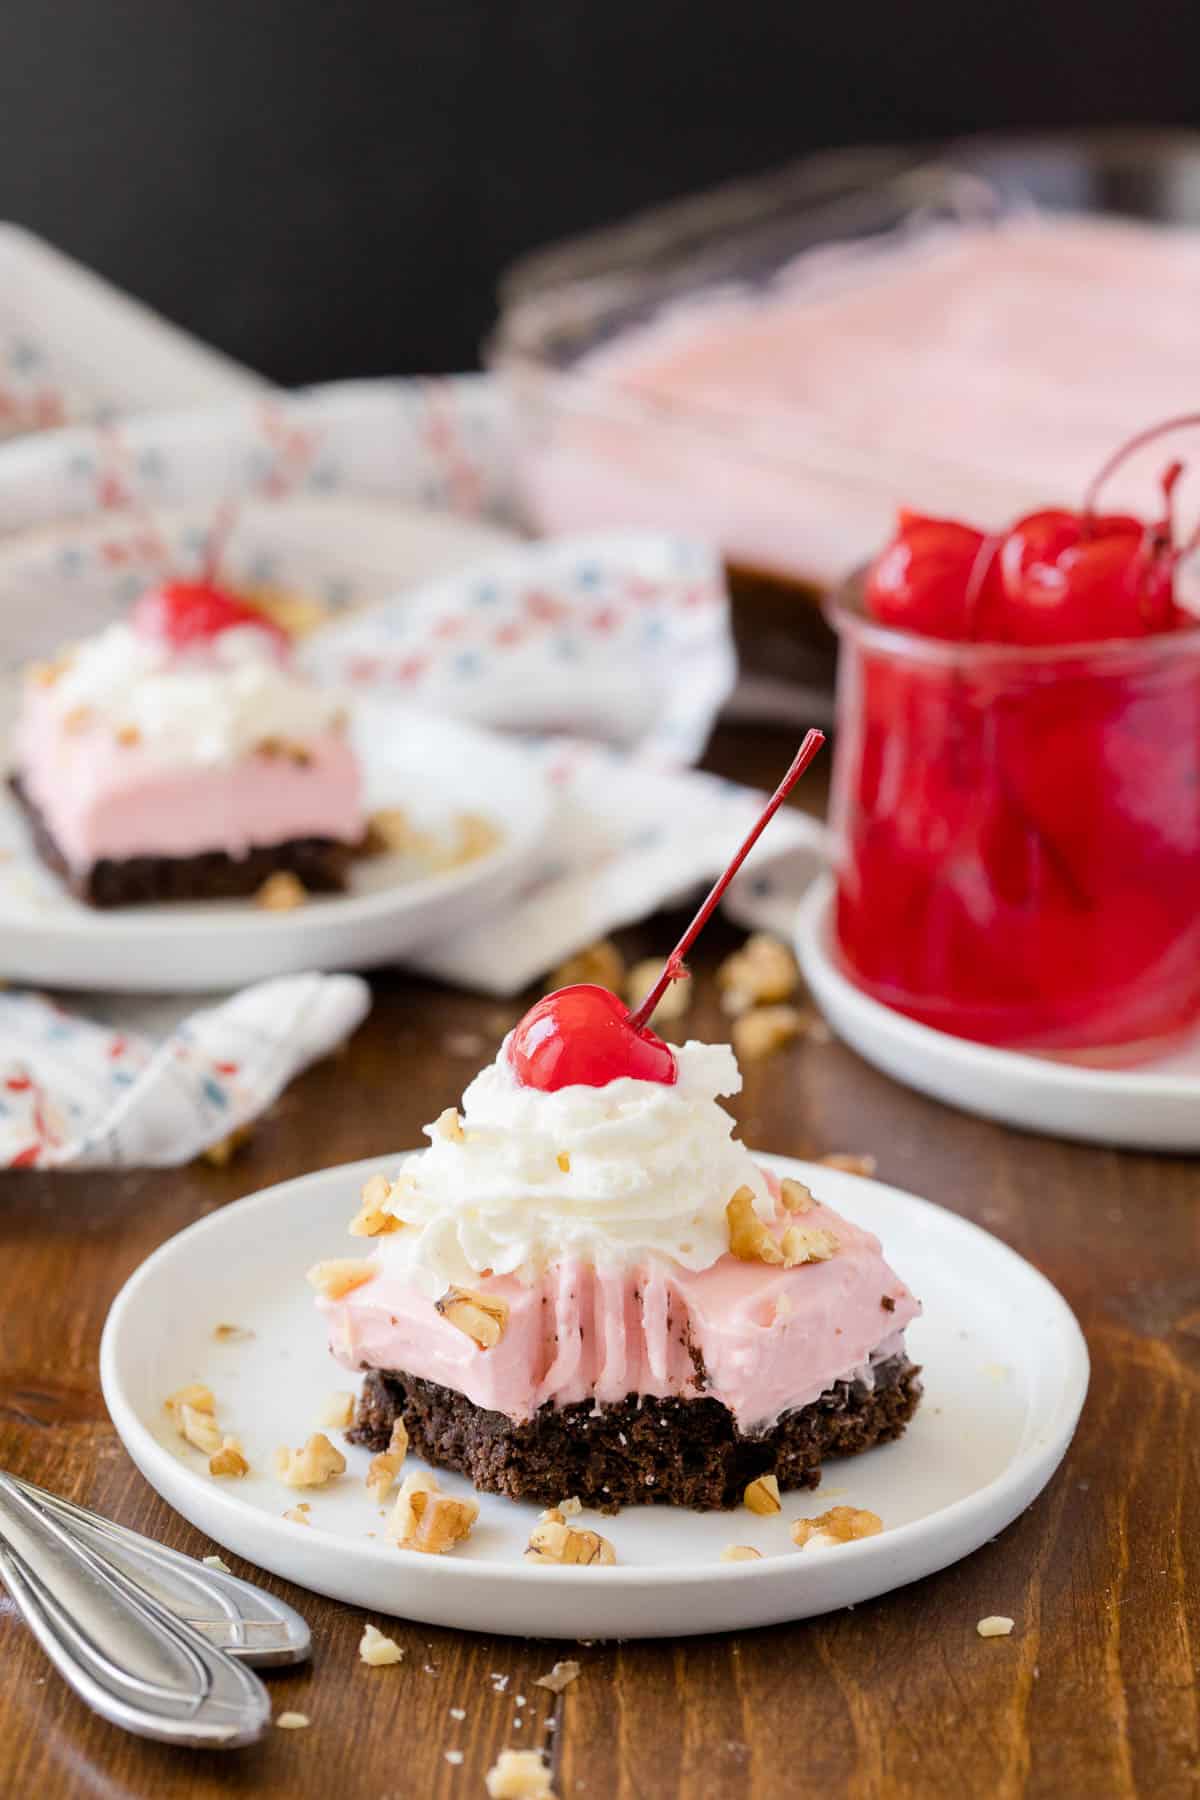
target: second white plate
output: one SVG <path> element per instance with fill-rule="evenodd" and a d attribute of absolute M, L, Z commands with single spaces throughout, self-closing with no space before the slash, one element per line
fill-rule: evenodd
<path fill-rule="evenodd" d="M 343 896 L 315 896 L 292 912 L 266 912 L 249 900 L 162 905 L 98 911 L 76 902 L 37 861 L 17 807 L 0 786 L 0 979 L 93 991 L 204 992 L 306 969 L 358 969 L 385 963 L 481 919 L 523 877 L 535 857 L 548 823 L 551 801 L 545 778 L 516 745 L 482 728 L 391 707 L 372 730 L 372 703 L 362 703 L 354 718 L 355 744 L 365 769 L 368 808 L 399 807 L 436 828 L 457 813 L 478 813 L 499 832 L 497 848 L 460 868 L 434 875 L 416 872 L 391 856 L 356 863 Z"/>
<path fill-rule="evenodd" d="M 282 1517 L 298 1498 L 270 1473 L 274 1448 L 301 1443 L 316 1428 L 325 1398 L 351 1381 L 331 1359 L 304 1275 L 307 1266 L 338 1251 L 363 1178 L 395 1157 L 318 1172 L 227 1207 L 168 1241 L 131 1277 L 112 1307 L 101 1346 L 104 1397 L 124 1445 L 152 1486 L 199 1529 L 264 1569 L 351 1604 L 434 1624 L 507 1634 L 573 1638 L 679 1635 L 745 1628 L 814 1615 L 887 1592 L 958 1560 L 998 1532 L 1028 1505 L 1057 1468 L 1073 1433 L 1087 1388 L 1088 1356 L 1074 1315 L 1046 1279 L 993 1236 L 924 1200 L 839 1171 L 770 1157 L 766 1164 L 811 1183 L 836 1209 L 878 1232 L 895 1267 L 923 1299 L 926 1315 L 909 1330 L 909 1351 L 924 1367 L 925 1399 L 903 1440 L 829 1467 L 817 1493 L 788 1494 L 780 1518 L 640 1506 L 608 1519 L 584 1515 L 615 1544 L 617 1567 L 530 1567 L 521 1557 L 537 1509 L 485 1494 L 471 1539 L 451 1556 L 431 1557 L 389 1546 L 363 1484 L 368 1454 L 349 1446 L 347 1475 L 309 1495 L 311 1525 Z M 162 1404 L 169 1393 L 197 1379 L 213 1387 L 220 1422 L 242 1439 L 253 1472 L 241 1481 L 213 1480 L 202 1457 L 173 1434 Z M 884 1533 L 823 1554 L 796 1551 L 787 1525 L 842 1500 L 880 1514 Z M 719 1552 L 731 1542 L 755 1545 L 763 1560 L 723 1564 Z M 224 1322 L 254 1334 L 239 1341 L 216 1341 L 213 1329 Z M 460 1477 L 440 1476 L 448 1492 L 470 1491 Z"/>
<path fill-rule="evenodd" d="M 866 1060 L 908 1086 L 966 1110 L 1031 1131 L 1112 1146 L 1190 1154 L 1200 1151 L 1200 1032 L 1173 1054 L 1131 1069 L 1099 1069 L 980 1044 L 926 1027 L 863 993 L 840 969 L 832 949 L 833 884 L 830 877 L 821 877 L 805 895 L 796 922 L 796 948 L 807 983 L 833 1029 Z"/>

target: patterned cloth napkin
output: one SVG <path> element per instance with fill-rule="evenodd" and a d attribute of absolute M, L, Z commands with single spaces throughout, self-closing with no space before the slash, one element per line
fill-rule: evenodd
<path fill-rule="evenodd" d="M 391 706 L 412 704 L 525 734 L 531 780 L 551 779 L 558 809 L 544 852 L 521 889 L 487 922 L 423 952 L 413 963 L 451 982 L 495 994 L 512 994 L 606 931 L 645 916 L 714 877 L 755 819 L 762 797 L 692 770 L 737 673 L 720 559 L 707 546 L 663 534 L 620 532 L 502 550 L 470 568 L 354 610 L 309 639 L 304 653 L 314 675 Z M 38 580 L 40 622 L 94 627 L 129 600 L 121 583 L 139 582 L 136 507 L 330 489 L 503 518 L 503 463 L 495 397 L 479 379 L 438 383 L 355 384 L 209 415 L 135 421 L 114 432 L 67 431 L 0 452 L 0 533 L 79 517 L 79 548 L 56 539 Z M 160 1041 L 144 1027 L 145 1005 L 62 1004 L 27 994 L 0 995 L 0 1163 L 68 1167 L 182 1163 L 254 1117 L 297 1071 L 355 1029 L 370 1002 L 356 977 L 309 975 L 264 983 L 180 1021 L 177 1001 Z M 767 852 L 816 856 L 813 827 L 786 812 L 773 825 Z M 761 850 L 743 872 L 735 902 L 744 920 L 768 906 Z M 3 644 L 7 656 L 42 653 L 43 646 Z M 112 535 L 96 539 L 95 520 L 111 513 Z"/>
<path fill-rule="evenodd" d="M 180 1165 L 247 1123 L 272 1102 L 297 1072 L 337 1047 L 365 1018 L 370 1003 L 368 985 L 358 976 L 306 974 L 259 983 L 212 1008 L 191 1013 L 159 1043 L 138 1032 L 93 1022 L 37 994 L 0 993 L 0 1167 L 81 1168 Z"/>

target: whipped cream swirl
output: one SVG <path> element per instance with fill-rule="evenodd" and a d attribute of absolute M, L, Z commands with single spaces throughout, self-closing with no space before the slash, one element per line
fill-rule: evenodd
<path fill-rule="evenodd" d="M 90 719 L 115 733 L 129 727 L 157 761 L 174 766 L 231 764 L 250 754 L 266 739 L 300 744 L 333 727 L 343 704 L 337 693 L 319 689 L 293 667 L 274 635 L 252 626 L 230 628 L 203 644 L 181 650 L 143 635 L 127 624 L 116 623 L 78 646 L 47 695 L 47 704 L 60 720 L 82 709 Z"/>
<path fill-rule="evenodd" d="M 732 1136 L 735 1123 L 716 1098 L 738 1092 L 742 1082 L 730 1047 L 691 1041 L 676 1051 L 679 1078 L 673 1086 L 623 1077 L 602 1087 L 574 1086 L 547 1093 L 519 1084 L 508 1060 L 506 1039 L 495 1062 L 479 1073 L 462 1098 L 460 1137 L 429 1126 L 430 1148 L 405 1160 L 388 1204 L 407 1228 L 379 1239 L 382 1265 L 436 1297 L 451 1282 L 468 1284 L 485 1270 L 535 1280 L 549 1263 L 573 1256 L 606 1267 L 624 1267 L 662 1256 L 695 1271 L 709 1267 L 728 1250 L 727 1202 L 740 1186 L 748 1186 L 765 1221 L 775 1213 L 765 1178 L 745 1146 Z"/>

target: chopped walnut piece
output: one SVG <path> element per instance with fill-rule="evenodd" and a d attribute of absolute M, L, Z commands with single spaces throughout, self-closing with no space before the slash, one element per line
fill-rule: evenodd
<path fill-rule="evenodd" d="M 453 842 L 447 847 L 438 847 L 431 859 L 434 868 L 440 871 L 460 867 L 492 853 L 502 841 L 502 834 L 495 824 L 482 814 L 467 811 L 459 814 L 455 817 Z"/>
<path fill-rule="evenodd" d="M 61 653 L 51 660 L 31 663 L 28 667 L 27 672 L 28 679 L 35 685 L 47 688 L 53 686 L 72 665 L 73 657 L 68 653 Z"/>
<path fill-rule="evenodd" d="M 484 1779 L 489 1800 L 557 1800 L 551 1787 L 549 1769 L 538 1752 L 531 1750 L 504 1749 Z"/>
<path fill-rule="evenodd" d="M 352 1422 L 354 1410 L 354 1393 L 347 1391 L 338 1391 L 328 1396 L 322 1410 L 319 1422 L 322 1426 L 332 1429 L 346 1430 Z"/>
<path fill-rule="evenodd" d="M 451 1324 L 475 1341 L 482 1351 L 487 1351 L 500 1342 L 508 1323 L 509 1307 L 503 1299 L 452 1285 L 435 1304 L 436 1311 Z"/>
<path fill-rule="evenodd" d="M 358 1647 L 359 1658 L 364 1663 L 373 1667 L 387 1666 L 399 1663 L 403 1659 L 404 1651 L 396 1642 L 371 1624 L 366 1623 Z"/>
<path fill-rule="evenodd" d="M 231 1574 L 232 1570 L 219 1555 L 210 1554 L 201 1559 L 204 1566 L 226 1574 Z"/>
<path fill-rule="evenodd" d="M 993 1615 L 980 1619 L 977 1623 L 976 1629 L 979 1636 L 983 1638 L 990 1638 L 1010 1635 L 1014 1627 L 1014 1619 L 1004 1616 Z"/>
<path fill-rule="evenodd" d="M 407 1430 L 402 1420 L 398 1419 L 393 1422 L 390 1442 L 388 1450 L 373 1457 L 369 1465 L 366 1480 L 366 1486 L 374 1501 L 379 1505 L 386 1499 L 397 1479 L 407 1453 L 409 1440 Z"/>
<path fill-rule="evenodd" d="M 792 1214 L 803 1214 L 812 1210 L 814 1203 L 813 1195 L 805 1184 L 792 1178 L 784 1178 L 780 1184 L 780 1201 L 784 1210 Z"/>
<path fill-rule="evenodd" d="M 236 1437 L 225 1436 L 219 1450 L 209 1458 L 209 1474 L 215 1477 L 227 1477 L 240 1478 L 249 1473 L 249 1464 Z"/>
<path fill-rule="evenodd" d="M 462 1500 L 440 1493 L 435 1476 L 424 1471 L 415 1471 L 403 1481 L 385 1533 L 399 1548 L 419 1551 L 428 1554 L 443 1554 L 468 1536 L 478 1515 L 478 1502 L 472 1499 Z"/>
<path fill-rule="evenodd" d="M 393 807 L 378 810 L 369 814 L 363 854 L 374 855 L 402 853 L 412 849 L 415 837 L 419 837 L 407 815 L 402 809 Z"/>
<path fill-rule="evenodd" d="M 227 1134 L 206 1147 L 200 1154 L 202 1160 L 215 1167 L 222 1168 L 228 1166 L 236 1152 L 252 1137 L 252 1128 L 248 1123 L 237 1127 Z"/>
<path fill-rule="evenodd" d="M 790 949 L 778 939 L 763 932 L 751 935 L 740 950 L 725 959 L 717 970 L 717 983 L 722 992 L 722 1006 L 727 1013 L 740 1014 L 757 1004 L 784 1001 L 794 993 L 799 981 L 799 966 Z"/>
<path fill-rule="evenodd" d="M 308 1515 L 309 1509 L 305 1506 L 297 1506 L 284 1511 L 282 1517 L 287 1520 L 307 1526 L 312 1524 Z"/>
<path fill-rule="evenodd" d="M 546 1689 L 556 1694 L 563 1692 L 565 1688 L 578 1678 L 581 1672 L 581 1665 L 575 1660 L 557 1661 L 548 1673 L 534 1680 L 533 1685 Z"/>
<path fill-rule="evenodd" d="M 204 1384 L 194 1383 L 188 1385 L 169 1396 L 164 1403 L 167 1411 L 172 1415 L 178 1428 L 180 1409 L 185 1405 L 196 1411 L 211 1414 L 215 1414 L 215 1400 L 210 1388 Z"/>
<path fill-rule="evenodd" d="M 794 1521 L 790 1529 L 793 1541 L 801 1548 L 831 1547 L 880 1533 L 883 1529 L 881 1518 L 873 1512 L 839 1504 L 813 1519 L 803 1518 Z"/>
<path fill-rule="evenodd" d="M 264 910 L 281 911 L 293 910 L 305 904 L 308 898 L 307 891 L 296 874 L 288 870 L 277 870 L 264 881 L 254 896 L 255 903 Z"/>
<path fill-rule="evenodd" d="M 313 1433 L 301 1449 L 293 1450 L 283 1446 L 275 1452 L 275 1467 L 278 1475 L 285 1485 L 294 1488 L 314 1488 L 323 1486 L 334 1477 L 343 1474 L 347 1465 L 344 1455 L 334 1447 L 323 1433 Z"/>
<path fill-rule="evenodd" d="M 227 1323 L 220 1323 L 215 1326 L 212 1335 L 217 1342 L 231 1343 L 249 1341 L 254 1338 L 255 1334 L 252 1330 Z"/>
<path fill-rule="evenodd" d="M 790 1268 L 807 1263 L 829 1260 L 838 1252 L 840 1242 L 832 1232 L 818 1227 L 801 1227 L 791 1226 L 784 1231 L 780 1241 L 785 1267 Z"/>
<path fill-rule="evenodd" d="M 784 1254 L 754 1209 L 754 1192 L 747 1186 L 741 1186 L 727 1204 L 726 1213 L 731 1253 L 740 1260 L 757 1261 L 777 1265 L 784 1264 Z"/>
<path fill-rule="evenodd" d="M 255 753 L 267 759 L 286 758 L 298 766 L 308 766 L 312 760 L 312 754 L 308 748 L 298 743 L 274 736 L 269 736 L 259 741 L 255 748 Z"/>
<path fill-rule="evenodd" d="M 524 1555 L 524 1560 L 536 1563 L 615 1565 L 616 1557 L 612 1543 L 592 1530 L 571 1528 L 561 1517 L 553 1518 L 543 1515 L 532 1531 Z"/>
<path fill-rule="evenodd" d="M 648 1024 L 660 1026 L 681 1020 L 689 1010 L 692 996 L 692 983 L 686 979 L 671 981 L 658 1002 Z M 662 973 L 664 964 L 662 958 L 649 958 L 638 962 L 630 969 L 624 984 L 624 995 L 631 1009 L 636 1009 L 649 992 Z"/>
<path fill-rule="evenodd" d="M 764 1058 L 790 1043 L 799 1035 L 804 1021 L 801 1013 L 789 1004 L 753 1008 L 735 1019 L 731 1033 L 734 1050 L 740 1060 L 754 1060 Z"/>
<path fill-rule="evenodd" d="M 212 1415 L 184 1403 L 179 1407 L 177 1417 L 177 1428 L 186 1441 L 194 1447 L 210 1456 L 220 1451 L 222 1446 L 222 1435 Z"/>
<path fill-rule="evenodd" d="M 824 1166 L 868 1177 L 875 1175 L 878 1161 L 872 1154 L 830 1153 L 819 1158 Z"/>
<path fill-rule="evenodd" d="M 752 1513 L 762 1516 L 769 1516 L 779 1513 L 782 1505 L 777 1478 L 772 1472 L 755 1479 L 747 1485 L 743 1496 L 744 1504 Z"/>
<path fill-rule="evenodd" d="M 722 1550 L 719 1560 L 723 1562 L 732 1562 L 746 1560 L 758 1560 L 762 1559 L 762 1553 L 754 1547 L 745 1545 L 728 1545 Z"/>
<path fill-rule="evenodd" d="M 562 987 L 580 984 L 595 984 L 619 994 L 624 980 L 625 964 L 621 953 L 611 941 L 604 939 L 582 949 L 562 963 L 547 979 L 546 991 L 550 992 Z"/>
<path fill-rule="evenodd" d="M 556 1509 L 560 1516 L 574 1516 L 582 1512 L 582 1501 L 576 1495 L 560 1500 Z"/>
<path fill-rule="evenodd" d="M 440 1137 L 448 1141 L 463 1142 L 465 1137 L 461 1118 L 456 1108 L 448 1107 L 442 1112 L 434 1123 L 433 1130 Z"/>
<path fill-rule="evenodd" d="M 351 1235 L 366 1237 L 386 1235 L 402 1228 L 404 1222 L 390 1211 L 387 1204 L 393 1193 L 392 1186 L 383 1175 L 377 1173 L 369 1178 L 362 1188 L 360 1210 L 351 1222 L 349 1229 Z"/>
<path fill-rule="evenodd" d="M 377 1272 L 377 1265 L 371 1260 L 346 1258 L 323 1261 L 310 1268 L 306 1278 L 311 1286 L 326 1298 L 337 1299 L 371 1280 Z"/>
<path fill-rule="evenodd" d="M 134 747 L 142 741 L 142 735 L 138 727 L 132 724 L 127 724 L 119 727 L 115 734 L 115 740 L 120 747 Z"/>
<path fill-rule="evenodd" d="M 303 1729 L 309 1726 L 311 1721 L 309 1715 L 298 1711 L 285 1711 L 278 1715 L 274 1722 L 278 1728 L 289 1730 Z"/>

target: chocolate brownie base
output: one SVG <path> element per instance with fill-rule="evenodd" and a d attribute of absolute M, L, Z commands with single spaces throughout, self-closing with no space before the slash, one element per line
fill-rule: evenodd
<path fill-rule="evenodd" d="M 731 1508 L 740 1502 L 747 1483 L 765 1473 L 775 1473 L 781 1489 L 817 1487 L 824 1458 L 858 1453 L 902 1434 L 920 1399 L 919 1369 L 901 1354 L 876 1364 L 874 1386 L 842 1380 L 808 1406 L 784 1415 L 768 1433 L 743 1436 L 728 1408 L 712 1398 L 631 1397 L 597 1411 L 591 1400 L 559 1408 L 547 1403 L 526 1423 L 477 1406 L 457 1391 L 403 1373 L 368 1370 L 349 1439 L 378 1452 L 387 1447 L 395 1420 L 403 1419 L 412 1449 L 429 1463 L 465 1474 L 480 1489 L 549 1505 L 571 1495 L 606 1513 L 623 1505 L 656 1501 L 699 1509 Z"/>
<path fill-rule="evenodd" d="M 10 788 L 26 819 L 38 857 L 81 902 L 102 909 L 159 902 L 238 898 L 253 895 L 272 874 L 284 870 L 295 874 L 309 892 L 342 892 L 347 868 L 357 847 L 328 838 L 299 838 L 271 846 L 252 847 L 244 857 L 232 857 L 220 850 L 184 857 L 141 856 L 125 859 L 102 859 L 83 871 L 72 869 L 38 808 L 27 795 L 18 776 L 9 777 Z"/>

